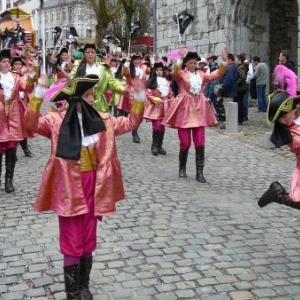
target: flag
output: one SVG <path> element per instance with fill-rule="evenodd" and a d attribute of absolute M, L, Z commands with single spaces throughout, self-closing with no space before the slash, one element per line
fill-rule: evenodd
<path fill-rule="evenodd" d="M 6 10 L 7 11 L 2 12 L 0 15 L 0 23 L 4 22 L 5 21 L 10 20 L 12 19 L 11 14 L 10 12 Z"/>
<path fill-rule="evenodd" d="M 66 40 L 70 43 L 74 42 L 78 42 L 77 41 L 76 37 L 78 37 L 78 34 L 75 27 L 70 27 L 69 30 L 68 40 Z"/>
<path fill-rule="evenodd" d="M 193 16 L 189 14 L 185 11 L 178 14 L 178 20 L 176 15 L 173 16 L 173 19 L 177 25 L 178 23 L 179 20 L 179 28 L 180 34 L 183 34 L 191 22 L 192 20 L 193 22 L 194 18 Z"/>
<path fill-rule="evenodd" d="M 57 26 L 55 26 L 54 30 L 51 31 L 54 33 L 54 39 L 53 37 L 54 41 L 54 47 L 55 47 L 60 37 L 62 30 L 62 28 Z"/>
<path fill-rule="evenodd" d="M 132 36 L 137 30 L 141 28 L 141 25 L 139 21 L 135 21 L 131 23 L 131 28 L 130 35 Z"/>
<path fill-rule="evenodd" d="M 42 0 L 40 0 L 40 8 L 43 9 L 43 7 L 44 1 Z"/>

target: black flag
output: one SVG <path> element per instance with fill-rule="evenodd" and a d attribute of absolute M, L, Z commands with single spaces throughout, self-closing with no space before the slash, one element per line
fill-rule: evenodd
<path fill-rule="evenodd" d="M 45 1 L 41 0 L 40 1 L 40 8 L 43 9 L 43 5 L 44 3 L 43 2 Z"/>
<path fill-rule="evenodd" d="M 174 20 L 177 25 L 179 20 L 179 28 L 180 34 L 183 34 L 187 28 L 189 26 L 190 22 L 194 20 L 194 18 L 193 16 L 189 14 L 185 11 L 186 12 L 179 13 L 178 16 L 178 21 L 177 19 L 177 15 L 175 15 L 173 16 L 173 20 Z"/>
<path fill-rule="evenodd" d="M 131 23 L 131 30 L 130 34 L 131 36 L 134 35 L 134 34 L 137 30 L 141 28 L 141 25 L 139 21 L 135 21 Z"/>
<path fill-rule="evenodd" d="M 54 35 L 54 39 L 53 37 L 54 41 L 54 47 L 56 47 L 56 43 L 57 45 L 59 39 L 61 35 L 62 29 L 61 27 L 55 26 L 54 30 L 52 30 L 52 31 Z"/>

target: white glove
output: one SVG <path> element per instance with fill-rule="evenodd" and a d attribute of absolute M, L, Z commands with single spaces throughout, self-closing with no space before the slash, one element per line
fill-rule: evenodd
<path fill-rule="evenodd" d="M 134 92 L 134 99 L 139 102 L 145 102 L 146 98 L 146 94 L 145 91 L 141 91 L 137 92 Z"/>
<path fill-rule="evenodd" d="M 124 63 L 124 67 L 129 68 L 130 63 L 131 62 L 127 61 Z"/>
<path fill-rule="evenodd" d="M 37 85 L 35 89 L 34 94 L 37 98 L 44 98 L 45 94 L 46 94 L 47 88 L 43 87 L 39 85 Z"/>

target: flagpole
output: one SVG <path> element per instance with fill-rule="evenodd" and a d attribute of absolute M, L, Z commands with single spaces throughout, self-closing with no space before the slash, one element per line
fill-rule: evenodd
<path fill-rule="evenodd" d="M 46 74 L 46 49 L 45 32 L 45 13 L 43 8 L 41 6 L 41 29 L 42 47 L 42 62 L 43 60 L 42 69 L 42 74 Z"/>
<path fill-rule="evenodd" d="M 181 40 L 180 27 L 178 13 L 176 13 L 178 28 L 179 40 L 180 48 L 182 45 Z"/>
<path fill-rule="evenodd" d="M 132 33 L 130 32 L 129 38 L 128 51 L 128 57 L 130 55 L 131 41 L 131 37 Z"/>

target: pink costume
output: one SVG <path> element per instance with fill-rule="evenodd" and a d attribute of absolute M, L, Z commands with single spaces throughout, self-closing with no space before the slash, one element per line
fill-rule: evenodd
<path fill-rule="evenodd" d="M 172 98 L 173 100 L 173 95 L 172 91 L 170 87 L 170 82 L 168 82 L 169 86 L 169 91 L 167 95 L 162 96 L 162 93 L 157 89 L 153 90 L 149 89 L 147 91 L 147 101 L 145 107 L 144 115 L 144 119 L 153 121 L 154 120 L 161 120 L 163 119 L 171 104 Z M 159 99 L 163 101 L 160 103 L 156 103 L 152 100 L 152 96 Z"/>
<path fill-rule="evenodd" d="M 55 156 L 59 129 L 66 112 L 50 112 L 46 115 L 40 118 L 38 111 L 34 109 L 34 103 L 31 104 L 25 116 L 27 128 L 33 132 L 51 139 L 51 155 L 44 172 L 34 206 L 35 210 L 40 212 L 53 210 L 57 215 L 67 217 L 76 216 L 88 213 L 88 208 L 85 200 L 81 182 L 80 161 L 66 160 Z M 142 120 L 142 114 L 131 113 L 129 118 L 120 118 L 116 119 L 112 117 L 107 113 L 100 113 L 105 123 L 106 131 L 99 133 L 99 140 L 95 145 L 98 163 L 96 170 L 95 202 L 94 207 L 94 216 L 98 217 L 110 214 L 115 213 L 116 209 L 115 205 L 117 201 L 124 199 L 124 192 L 119 159 L 118 161 L 116 149 L 115 136 L 126 133 L 139 126 Z"/>
<path fill-rule="evenodd" d="M 218 123 L 208 100 L 203 93 L 204 87 L 206 83 L 220 78 L 226 69 L 224 66 L 215 71 L 210 74 L 207 74 L 200 70 L 192 72 L 186 69 L 182 70 L 176 63 L 173 72 L 173 77 L 176 81 L 179 89 L 179 94 L 173 101 L 162 122 L 163 125 L 178 129 L 178 134 L 180 141 L 179 166 L 179 177 L 186 178 L 186 164 L 189 150 L 191 143 L 191 134 L 193 137 L 194 144 L 196 151 L 196 177 L 197 181 L 204 183 L 206 180 L 203 175 L 204 162 L 205 134 L 205 127 Z M 190 60 L 198 61 L 198 54 L 193 52 L 188 52 L 185 58 L 185 64 Z"/>
<path fill-rule="evenodd" d="M 24 80 L 20 80 L 22 79 L 20 75 L 16 73 L 12 73 L 14 80 L 14 85 L 12 90 L 11 99 L 7 101 L 4 101 L 4 98 L 0 99 L 0 144 L 8 142 L 17 142 L 23 140 L 27 135 L 24 124 L 23 119 L 23 115 L 26 107 L 24 102 L 20 99 L 19 94 L 20 91 L 28 92 L 32 89 L 33 83 L 30 79 Z"/>

